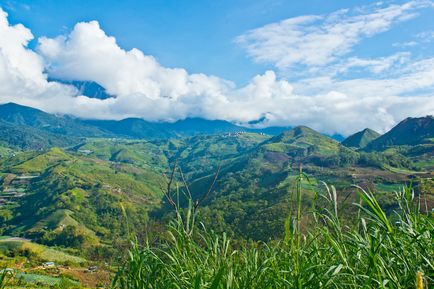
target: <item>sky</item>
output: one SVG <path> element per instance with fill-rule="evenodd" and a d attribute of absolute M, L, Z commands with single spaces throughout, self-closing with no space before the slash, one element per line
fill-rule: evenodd
<path fill-rule="evenodd" d="M 35 107 L 52 113 L 69 114 L 84 118 L 111 119 L 138 117 L 152 121 L 173 121 L 190 117 L 222 119 L 241 124 L 261 119 L 260 126 L 285 126 L 306 125 L 325 133 L 348 135 L 367 127 L 384 132 L 406 117 L 434 115 L 434 0 L 393 1 L 325 1 L 321 0 L 293 1 L 270 0 L 196 1 L 118 1 L 45 0 L 21 1 L 0 1 L 0 103 L 14 102 Z M 64 81 L 94 81 L 114 97 L 102 100 L 88 97 Z"/>

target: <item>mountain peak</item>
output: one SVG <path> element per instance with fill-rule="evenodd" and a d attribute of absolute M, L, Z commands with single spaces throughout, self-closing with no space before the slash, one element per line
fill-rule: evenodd
<path fill-rule="evenodd" d="M 15 111 L 13 112 L 20 111 L 32 111 L 44 113 L 40 110 L 35 108 L 22 105 L 12 102 L 7 102 L 9 103 L 0 104 L 0 112 L 5 113 L 3 112 L 11 111 Z"/>
<path fill-rule="evenodd" d="M 33 125 L 36 123 L 40 122 L 45 124 L 47 119 L 52 116 L 38 109 L 26 106 L 11 102 L 0 105 L 0 119 L 9 122 L 16 124 L 23 125 L 29 125 L 29 124 Z"/>
<path fill-rule="evenodd" d="M 336 141 L 306 126 L 297 126 L 289 130 L 285 131 L 278 135 L 277 135 L 271 139 L 271 141 L 276 142 L 284 142 L 291 141 L 295 139 L 304 138 L 310 138 L 314 137 L 315 138 L 328 139 L 331 141 L 335 142 Z"/>
<path fill-rule="evenodd" d="M 347 147 L 362 148 L 366 147 L 369 143 L 379 137 L 380 135 L 379 133 L 369 128 L 366 128 L 348 137 L 341 144 Z"/>
<path fill-rule="evenodd" d="M 399 123 L 388 132 L 380 137 L 371 142 L 366 148 L 368 150 L 382 150 L 387 148 L 391 146 L 408 145 L 412 145 L 426 143 L 430 143 L 434 137 L 434 117 L 431 115 L 428 116 L 415 118 L 411 117 L 407 118 Z"/>
<path fill-rule="evenodd" d="M 305 156 L 318 154 L 331 155 L 337 154 L 341 146 L 337 141 L 314 130 L 305 126 L 297 126 L 274 137 L 263 143 L 260 147 L 264 151 L 281 153 L 292 156 Z"/>
<path fill-rule="evenodd" d="M 88 126 L 75 119 L 68 116 L 58 116 L 50 114 L 38 109 L 14 103 L 8 103 L 0 105 L 0 120 L 15 126 L 21 126 L 35 129 L 64 135 L 85 136 L 101 136 L 105 134 L 96 128 Z"/>
<path fill-rule="evenodd" d="M 301 126 L 297 126 L 292 129 L 294 131 L 294 135 L 297 136 L 303 134 L 320 134 L 320 133 L 306 126 L 300 125 Z"/>

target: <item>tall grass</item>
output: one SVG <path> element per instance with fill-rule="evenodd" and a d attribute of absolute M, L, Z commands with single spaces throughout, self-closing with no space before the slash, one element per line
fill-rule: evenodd
<path fill-rule="evenodd" d="M 12 271 L 8 269 L 4 269 L 0 270 L 0 289 L 2 289 L 6 288 L 6 286 L 9 280 L 10 280 L 13 275 L 13 271 Z"/>
<path fill-rule="evenodd" d="M 311 210 L 301 207 L 301 184 L 307 180 L 301 172 L 292 195 L 296 203 L 285 225 L 285 236 L 283 240 L 265 243 L 252 243 L 239 249 L 234 248 L 226 235 L 216 235 L 200 225 L 195 225 L 192 201 L 185 211 L 178 209 L 176 219 L 169 224 L 166 238 L 159 244 L 139 246 L 137 242 L 133 242 L 127 261 L 119 270 L 113 282 L 113 288 L 125 289 L 154 288 L 237 288 L 241 289 L 250 288 L 428 288 L 434 284 L 433 247 L 434 222 L 432 213 L 422 213 L 419 202 L 411 188 L 405 188 L 394 194 L 399 208 L 389 216 L 384 212 L 373 193 L 357 188 L 361 202 L 353 204 L 356 214 L 342 216 L 339 198 L 335 188 L 325 185 L 325 189 L 317 193 Z M 309 228 L 302 228 L 301 218 L 310 217 Z"/>

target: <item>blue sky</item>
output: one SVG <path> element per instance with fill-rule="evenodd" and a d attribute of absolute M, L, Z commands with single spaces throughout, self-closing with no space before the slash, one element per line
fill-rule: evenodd
<path fill-rule="evenodd" d="M 366 5 L 369 1 L 286 1 L 276 0 L 254 1 L 250 0 L 236 1 L 181 1 L 177 0 L 117 1 L 110 0 L 98 1 L 68 0 L 64 1 L 46 0 L 34 0 L 30 1 L 2 1 L 4 9 L 8 12 L 11 23 L 22 23 L 29 27 L 36 37 L 43 36 L 53 37 L 69 32 L 77 22 L 97 20 L 108 35 L 115 36 L 120 46 L 125 49 L 138 48 L 148 54 L 155 56 L 161 64 L 170 67 L 182 67 L 193 73 L 204 73 L 211 74 L 235 81 L 240 84 L 247 83 L 252 76 L 272 67 L 270 64 L 254 62 L 246 56 L 245 51 L 233 42 L 236 37 L 251 29 L 288 18 L 309 14 L 320 15 L 330 13 L 338 10 Z M 413 41 L 416 34 L 426 31 L 434 31 L 433 10 L 423 12 L 420 16 L 412 20 L 398 25 L 393 29 L 366 41 L 355 47 L 352 54 L 364 57 L 375 57 L 386 56 L 396 51 L 402 51 L 402 47 L 393 46 L 394 43 Z M 431 54 L 434 49 L 434 41 L 420 46 L 408 47 L 404 50 L 423 55 Z M 394 1 L 390 3 L 403 3 L 406 1 Z"/>
<path fill-rule="evenodd" d="M 20 35 L 20 39 L 7 56 L 6 63 L 14 63 L 20 49 L 29 56 L 19 59 L 21 77 L 14 79 L 18 83 L 32 74 L 32 80 L 19 87 L 38 86 L 39 95 L 25 96 L 27 92 L 14 96 L 0 92 L 0 101 L 14 101 L 38 107 L 51 112 L 68 113 L 83 117 L 109 118 L 140 117 L 151 120 L 174 120 L 191 116 L 225 119 L 241 123 L 264 117 L 268 121 L 262 125 L 290 125 L 305 124 L 326 132 L 347 134 L 367 126 L 383 131 L 389 128 L 404 117 L 425 115 L 433 113 L 434 69 L 434 3 L 428 0 L 388 1 L 217 1 L 19 1 L 0 1 L 0 6 L 7 14 L 4 35 Z M 116 97 L 105 101 L 89 99 L 74 92 L 72 88 L 46 80 L 50 78 L 96 81 Z M 22 24 L 34 37 L 29 37 L 12 29 L 17 24 Z M 34 78 L 37 73 L 41 79 L 35 84 Z M 16 72 L 7 76 L 16 78 Z"/>

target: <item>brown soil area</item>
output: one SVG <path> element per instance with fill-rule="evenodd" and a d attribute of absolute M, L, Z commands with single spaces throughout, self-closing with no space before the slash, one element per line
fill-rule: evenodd
<path fill-rule="evenodd" d="M 110 276 L 109 272 L 103 270 L 99 270 L 96 272 L 89 272 L 84 268 L 61 268 L 60 270 L 63 275 L 69 276 L 80 281 L 82 285 L 92 288 L 108 288 L 110 284 Z"/>

